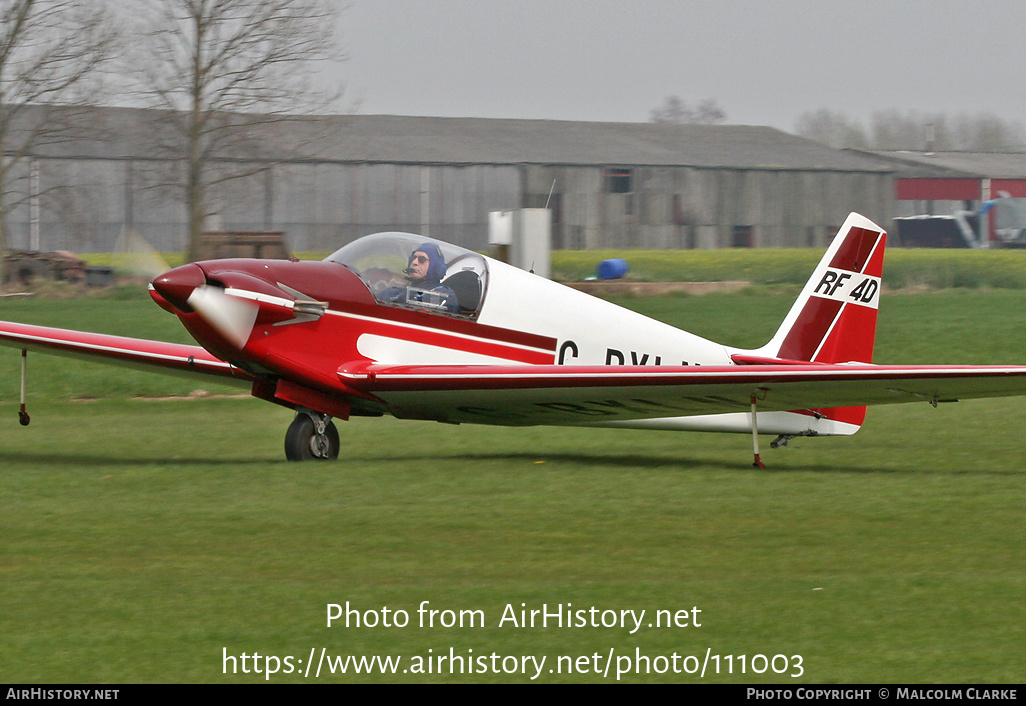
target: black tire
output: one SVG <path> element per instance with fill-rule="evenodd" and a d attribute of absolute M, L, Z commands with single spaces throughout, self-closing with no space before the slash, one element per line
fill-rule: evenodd
<path fill-rule="evenodd" d="M 305 413 L 298 414 L 288 428 L 285 438 L 285 451 L 288 461 L 329 460 L 337 459 L 340 448 L 339 434 L 334 424 L 330 421 L 326 423 L 324 433 L 320 435 L 316 434 L 316 429 L 313 419 Z"/>

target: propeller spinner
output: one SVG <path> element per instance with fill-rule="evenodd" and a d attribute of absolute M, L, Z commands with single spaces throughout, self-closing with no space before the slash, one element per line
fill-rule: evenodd
<path fill-rule="evenodd" d="M 246 343 L 255 323 L 260 305 L 251 299 L 233 296 L 227 293 L 224 287 L 217 284 L 208 283 L 206 275 L 198 264 L 188 264 L 169 271 L 154 279 L 151 287 L 164 302 L 154 296 L 159 304 L 173 313 L 197 313 L 204 321 L 227 341 L 236 347 L 241 349 Z"/>
<path fill-rule="evenodd" d="M 157 303 L 172 313 L 198 314 L 208 326 L 234 347 L 243 349 L 256 323 L 280 325 L 299 323 L 316 320 L 325 313 L 329 302 L 315 300 L 300 292 L 279 282 L 272 283 L 243 271 L 219 271 L 212 275 L 217 280 L 212 282 L 199 264 L 188 264 L 169 271 L 156 278 L 151 284 L 151 294 Z"/>

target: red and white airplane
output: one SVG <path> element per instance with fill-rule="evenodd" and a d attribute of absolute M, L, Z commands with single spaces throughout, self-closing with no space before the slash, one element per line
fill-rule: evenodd
<path fill-rule="evenodd" d="M 751 433 L 758 466 L 760 433 L 778 435 L 775 445 L 795 436 L 851 435 L 861 428 L 867 405 L 924 401 L 934 404 L 965 398 L 1026 394 L 1026 367 L 871 365 L 886 234 L 865 217 L 851 213 L 773 338 L 758 350 L 743 350 L 724 346 L 465 249 L 412 234 L 382 233 L 355 240 L 323 261 L 214 260 L 184 265 L 157 277 L 150 286 L 153 300 L 180 319 L 199 347 L 4 322 L 0 322 L 0 344 L 15 348 L 78 357 L 236 383 L 255 396 L 296 410 L 284 444 L 289 460 L 337 458 L 340 438 L 331 418 L 386 415 L 459 424 L 596 426 Z"/>

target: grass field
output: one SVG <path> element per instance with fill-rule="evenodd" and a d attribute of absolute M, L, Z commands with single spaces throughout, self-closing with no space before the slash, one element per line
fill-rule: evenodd
<path fill-rule="evenodd" d="M 296 466 L 283 461 L 281 445 L 290 412 L 252 399 L 139 399 L 190 393 L 195 382 L 30 355 L 30 428 L 16 425 L 18 352 L 0 351 L 0 467 L 0 682 L 257 682 L 251 655 L 291 657 L 271 682 L 448 681 L 532 681 L 534 662 L 521 672 L 520 657 L 547 657 L 536 682 L 613 682 L 626 657 L 648 656 L 650 673 L 622 675 L 622 681 L 801 683 L 850 682 L 1021 682 L 1026 671 L 1026 533 L 1022 528 L 1026 482 L 1020 433 L 1026 423 L 1026 399 L 874 408 L 860 434 L 846 439 L 795 439 L 787 449 L 765 451 L 768 471 L 750 469 L 750 440 L 745 436 L 575 429 L 460 427 L 385 419 L 359 419 L 341 426 L 343 450 L 339 463 Z M 886 296 L 881 307 L 877 362 L 1025 363 L 1022 291 L 972 290 Z M 761 345 L 785 314 L 795 292 L 758 288 L 741 294 L 628 301 L 632 307 L 733 346 Z M 0 318 L 186 341 L 175 319 L 146 301 L 0 301 Z M 499 623 L 508 604 L 518 611 L 561 605 L 581 609 L 646 611 L 641 627 L 522 627 Z M 303 675 L 313 648 L 316 662 L 323 647 L 328 656 L 401 656 L 397 674 Z M 361 611 L 406 610 L 407 627 L 326 627 L 327 605 L 349 603 Z M 423 600 L 435 610 L 480 611 L 485 626 L 420 627 L 417 610 Z M 483 657 L 500 673 L 449 674 L 450 648 L 458 658 Z M 647 627 L 658 611 L 689 610 L 688 627 Z M 443 654 L 442 674 L 402 673 Z M 251 674 L 222 673 L 226 653 L 240 670 L 246 652 Z M 694 668 L 707 654 L 721 657 L 706 662 L 706 676 L 672 671 Z"/>
<path fill-rule="evenodd" d="M 551 254 L 552 279 L 563 282 L 580 281 L 595 274 L 597 265 L 607 258 L 623 258 L 629 263 L 630 269 L 626 279 L 641 281 L 722 281 L 739 280 L 758 285 L 804 284 L 823 252 L 816 248 L 760 248 L 756 249 L 669 250 L 555 250 Z M 883 278 L 889 288 L 983 288 L 1026 289 L 1026 249 L 989 249 L 985 250 L 902 248 L 890 247 L 886 259 Z M 155 264 L 143 264 L 134 256 L 102 254 L 83 255 L 89 265 L 112 266 L 123 273 L 158 272 L 183 263 L 182 253 L 162 253 Z M 301 259 L 324 259 L 330 252 L 302 252 L 295 255 Z"/>
<path fill-rule="evenodd" d="M 745 281 L 761 285 L 804 284 L 823 252 L 815 248 L 760 248 L 756 249 L 588 251 L 552 251 L 552 275 L 558 281 L 576 281 L 595 274 L 597 265 L 604 259 L 616 257 L 625 259 L 631 267 L 626 279 L 643 281 Z M 993 288 L 1026 289 L 1026 251 L 1014 249 L 973 250 L 889 248 L 883 270 L 883 280 L 888 288 L 930 287 L 935 288 Z"/>

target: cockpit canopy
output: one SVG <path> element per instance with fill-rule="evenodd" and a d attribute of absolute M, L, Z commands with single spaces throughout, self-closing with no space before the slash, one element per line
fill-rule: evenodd
<path fill-rule="evenodd" d="M 365 236 L 341 248 L 325 259 L 345 266 L 360 277 L 381 304 L 390 305 L 464 317 L 477 317 L 487 290 L 487 266 L 485 258 L 475 252 L 440 241 L 409 233 L 387 232 Z M 414 254 L 434 259 L 439 253 L 444 263 L 432 261 L 430 278 L 415 281 Z"/>

